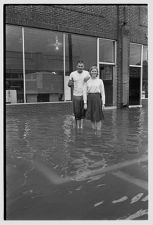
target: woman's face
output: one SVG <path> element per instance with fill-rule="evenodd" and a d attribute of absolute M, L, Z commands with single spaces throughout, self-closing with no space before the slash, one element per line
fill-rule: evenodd
<path fill-rule="evenodd" d="M 91 70 L 91 76 L 92 78 L 96 78 L 97 76 L 97 68 L 96 70 L 95 68 Z"/>

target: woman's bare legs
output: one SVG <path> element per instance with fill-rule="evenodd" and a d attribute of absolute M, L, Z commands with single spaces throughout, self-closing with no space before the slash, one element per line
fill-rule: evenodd
<path fill-rule="evenodd" d="M 101 130 L 102 124 L 102 122 L 100 121 L 98 122 L 96 122 L 96 128 L 98 131 Z"/>
<path fill-rule="evenodd" d="M 92 122 L 91 123 L 92 129 L 96 129 L 95 122 L 90 121 Z"/>

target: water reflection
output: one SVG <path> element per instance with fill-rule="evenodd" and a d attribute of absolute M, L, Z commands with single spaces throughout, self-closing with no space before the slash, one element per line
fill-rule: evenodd
<path fill-rule="evenodd" d="M 148 146 L 147 119 L 147 111 L 142 108 L 140 109 L 105 110 L 105 120 L 103 124 L 101 132 L 96 133 L 91 129 L 91 125 L 89 121 L 85 121 L 83 129 L 78 130 L 73 127 L 73 119 L 72 115 L 65 114 L 49 115 L 42 110 L 37 113 L 30 116 L 28 113 L 23 115 L 19 114 L 7 116 L 6 123 L 6 172 L 7 194 L 9 198 L 9 202 L 13 202 L 26 196 L 33 198 L 38 198 L 57 193 L 58 187 L 65 184 L 79 182 L 84 182 L 88 185 L 99 181 L 96 187 L 105 187 L 105 183 L 102 182 L 106 173 L 110 168 L 114 169 L 113 165 L 117 163 L 121 163 L 127 160 L 131 160 L 146 155 Z M 82 191 L 84 186 L 81 184 L 72 189 L 67 186 L 68 193 L 72 195 L 76 191 Z M 144 171 L 148 170 L 146 164 L 142 161 L 140 165 Z M 53 185 L 51 192 L 50 185 Z"/>
<path fill-rule="evenodd" d="M 28 160 L 32 160 L 32 158 L 37 156 L 41 160 L 43 157 L 44 162 L 48 163 L 53 166 L 53 168 L 57 170 L 59 174 L 64 176 L 97 167 L 106 166 L 115 162 L 119 158 L 122 160 L 128 158 L 130 153 L 140 154 L 147 150 L 147 129 L 146 122 L 144 122 L 145 116 L 143 109 L 127 109 L 123 110 L 114 110 L 106 112 L 105 120 L 102 129 L 100 133 L 95 133 L 90 127 L 89 121 L 85 121 L 84 128 L 79 130 L 73 128 L 73 117 L 70 115 L 58 115 L 58 118 L 50 116 L 42 118 L 40 113 L 30 118 L 22 115 L 7 118 L 7 126 L 6 133 L 7 139 L 6 143 L 7 147 L 7 155 L 8 157 L 22 158 Z"/>

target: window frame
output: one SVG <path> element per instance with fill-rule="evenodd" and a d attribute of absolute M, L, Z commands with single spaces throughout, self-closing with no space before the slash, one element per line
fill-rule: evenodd
<path fill-rule="evenodd" d="M 116 65 L 116 61 L 117 49 L 117 44 L 116 40 L 103 38 L 97 38 L 97 44 L 98 52 L 96 53 L 98 53 L 97 57 L 98 61 L 98 65 L 101 64 L 112 65 Z M 100 61 L 100 53 L 99 55 L 100 49 L 100 40 L 107 40 L 113 43 L 114 43 L 114 49 L 113 47 L 114 55 L 114 62 Z"/>

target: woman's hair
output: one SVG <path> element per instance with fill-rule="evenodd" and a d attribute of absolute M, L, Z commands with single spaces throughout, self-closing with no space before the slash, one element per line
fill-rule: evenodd
<path fill-rule="evenodd" d="M 98 70 L 97 66 L 94 65 L 90 67 L 89 72 L 91 76 L 91 70 L 96 69 L 97 71 L 97 75 L 95 76 L 98 76 Z"/>

